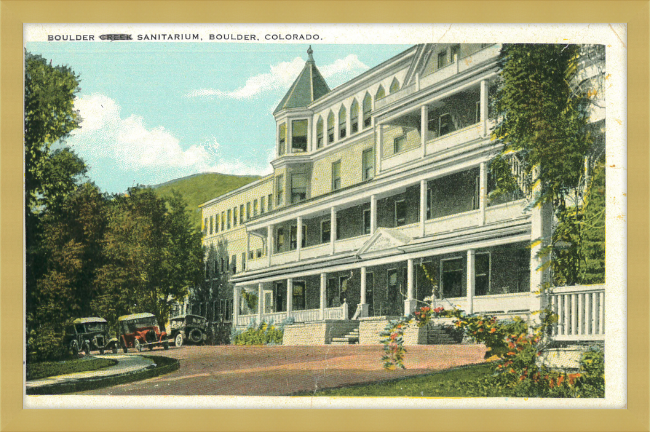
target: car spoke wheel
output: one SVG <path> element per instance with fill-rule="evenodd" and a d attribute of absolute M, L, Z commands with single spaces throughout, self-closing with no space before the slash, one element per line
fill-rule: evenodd
<path fill-rule="evenodd" d="M 116 343 L 112 349 L 112 352 L 115 354 L 117 354 L 118 350 L 118 347 Z"/>
<path fill-rule="evenodd" d="M 123 342 L 122 346 L 123 352 L 126 353 L 128 352 L 128 348 L 125 342 L 124 344 Z"/>
<path fill-rule="evenodd" d="M 166 350 L 170 349 L 169 348 L 169 342 L 167 341 L 166 340 L 163 344 L 163 348 Z"/>
<path fill-rule="evenodd" d="M 103 348 L 99 350 L 100 355 L 103 355 L 104 353 L 104 349 Z"/>
<path fill-rule="evenodd" d="M 137 352 L 142 352 L 142 346 L 139 340 L 137 339 L 135 339 L 134 344 L 134 346 Z"/>
<path fill-rule="evenodd" d="M 177 347 L 181 347 L 183 343 L 183 336 L 180 332 L 179 334 L 177 334 L 174 340 L 175 346 Z"/>
<path fill-rule="evenodd" d="M 202 341 L 202 332 L 198 329 L 194 329 L 190 332 L 189 336 L 190 340 L 195 343 L 198 343 Z"/>
<path fill-rule="evenodd" d="M 88 356 L 92 353 L 91 352 L 89 345 L 85 345 L 84 352 L 86 356 Z"/>

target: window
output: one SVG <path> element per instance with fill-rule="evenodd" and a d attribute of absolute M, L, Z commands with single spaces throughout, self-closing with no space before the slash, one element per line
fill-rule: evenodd
<path fill-rule="evenodd" d="M 231 260 L 231 264 L 232 272 L 233 274 L 237 273 L 237 262 L 236 255 L 232 255 Z"/>
<path fill-rule="evenodd" d="M 372 101 L 371 96 L 367 93 L 363 101 L 363 127 L 365 128 L 371 126 L 371 121 Z"/>
<path fill-rule="evenodd" d="M 481 108 L 480 101 L 477 101 L 475 105 L 476 105 L 475 114 L 475 123 L 479 123 L 481 120 Z"/>
<path fill-rule="evenodd" d="M 255 259 L 254 258 L 254 253 L 256 253 L 252 250 L 250 250 L 249 253 L 249 260 Z"/>
<path fill-rule="evenodd" d="M 294 310 L 305 310 L 305 281 L 293 281 L 292 305 Z"/>
<path fill-rule="evenodd" d="M 297 247 L 297 226 L 291 226 L 290 239 L 290 250 L 295 250 Z M 304 248 L 306 243 L 306 230 L 307 226 L 303 225 L 302 227 L 302 231 L 301 248 Z"/>
<path fill-rule="evenodd" d="M 330 113 L 327 122 L 328 143 L 329 144 L 334 142 L 334 124 L 335 122 L 334 115 L 331 111 Z"/>
<path fill-rule="evenodd" d="M 225 260 L 222 256 L 222 258 L 220 258 L 220 272 L 223 273 L 225 272 Z"/>
<path fill-rule="evenodd" d="M 426 215 L 427 219 L 431 219 L 432 218 L 433 198 L 432 190 L 429 186 L 427 189 L 427 204 Z"/>
<path fill-rule="evenodd" d="M 451 298 L 467 295 L 463 292 L 462 281 L 464 272 L 463 265 L 463 259 L 460 257 L 451 259 L 443 260 L 441 262 L 441 279 L 443 296 Z"/>
<path fill-rule="evenodd" d="M 291 179 L 291 202 L 296 203 L 306 199 L 307 185 L 307 174 L 292 174 Z"/>
<path fill-rule="evenodd" d="M 267 198 L 267 205 L 268 211 L 271 211 L 272 209 L 272 194 L 269 194 Z"/>
<path fill-rule="evenodd" d="M 404 200 L 400 200 L 395 202 L 395 226 L 400 226 L 405 225 L 406 221 L 406 208 L 407 210 L 406 201 Z"/>
<path fill-rule="evenodd" d="M 476 296 L 489 294 L 490 288 L 490 252 L 486 253 L 477 253 L 475 256 L 475 294 Z"/>
<path fill-rule="evenodd" d="M 243 204 L 239 206 L 239 221 L 240 225 L 244 223 L 244 206 Z"/>
<path fill-rule="evenodd" d="M 480 205 L 480 175 L 476 175 L 474 181 L 474 191 L 472 199 L 472 209 L 475 210 L 479 209 Z"/>
<path fill-rule="evenodd" d="M 351 134 L 357 133 L 359 129 L 359 106 L 356 100 L 355 98 L 351 106 Z"/>
<path fill-rule="evenodd" d="M 266 213 L 265 212 L 265 196 L 262 196 L 260 199 L 260 214 Z"/>
<path fill-rule="evenodd" d="M 323 144 L 323 120 L 320 116 L 317 122 L 317 148 L 322 148 Z"/>
<path fill-rule="evenodd" d="M 225 227 L 225 212 L 222 212 L 221 215 L 221 231 L 224 231 Z"/>
<path fill-rule="evenodd" d="M 362 171 L 363 169 L 362 176 L 364 181 L 374 178 L 374 153 L 372 148 L 367 148 L 369 149 L 364 150 L 362 154 Z"/>
<path fill-rule="evenodd" d="M 341 139 L 345 138 L 346 134 L 346 128 L 347 120 L 346 118 L 347 114 L 346 110 L 344 106 L 342 106 L 339 112 L 339 139 Z"/>
<path fill-rule="evenodd" d="M 276 177 L 276 206 L 279 206 L 283 204 L 284 182 L 283 175 L 280 175 Z"/>
<path fill-rule="evenodd" d="M 285 154 L 286 148 L 286 136 L 287 132 L 286 123 L 282 123 L 279 128 L 278 147 L 278 155 L 281 156 Z"/>
<path fill-rule="evenodd" d="M 378 100 L 384 98 L 386 95 L 384 88 L 380 85 L 375 96 L 375 100 Z"/>
<path fill-rule="evenodd" d="M 330 220 L 326 220 L 321 222 L 321 243 L 326 243 L 330 241 L 331 237 L 331 224 Z"/>
<path fill-rule="evenodd" d="M 246 252 L 242 252 L 241 255 L 242 271 L 245 271 L 246 267 Z"/>
<path fill-rule="evenodd" d="M 213 216 L 210 216 L 209 233 L 212 234 L 213 232 Z"/>
<path fill-rule="evenodd" d="M 452 63 L 460 59 L 460 45 L 453 45 L 450 50 L 450 59 Z"/>
<path fill-rule="evenodd" d="M 406 134 L 394 138 L 393 142 L 394 146 L 393 151 L 394 149 L 394 154 L 400 153 L 404 148 L 406 141 Z"/>
<path fill-rule="evenodd" d="M 439 117 L 439 125 L 438 129 L 439 133 L 439 137 L 450 133 L 455 130 L 454 124 L 452 120 L 451 114 L 445 113 Z"/>
<path fill-rule="evenodd" d="M 363 233 L 366 234 L 370 234 L 371 232 L 371 211 L 372 210 L 368 209 L 363 211 Z"/>
<path fill-rule="evenodd" d="M 253 215 L 254 217 L 258 215 L 258 199 L 254 199 L 253 204 Z"/>
<path fill-rule="evenodd" d="M 251 204 L 249 201 L 246 205 L 246 218 L 248 221 L 251 217 Z"/>
<path fill-rule="evenodd" d="M 308 126 L 308 120 L 293 120 L 291 132 L 292 136 L 292 150 L 305 151 L 307 150 Z"/>
<path fill-rule="evenodd" d="M 261 248 L 259 248 L 256 250 L 256 254 L 257 258 L 261 258 L 263 254 L 263 252 Z"/>
<path fill-rule="evenodd" d="M 327 307 L 336 307 L 340 305 L 339 300 L 340 302 L 339 288 L 337 284 L 337 278 L 328 278 L 326 285 L 326 295 Z"/>
<path fill-rule="evenodd" d="M 341 161 L 337 161 L 337 162 L 332 163 L 332 190 L 337 190 L 341 188 Z"/>
<path fill-rule="evenodd" d="M 282 250 L 284 243 L 284 235 L 283 228 L 279 228 L 277 229 L 276 238 L 276 249 L 278 252 Z"/>
<path fill-rule="evenodd" d="M 447 52 L 445 49 L 445 51 L 438 53 L 437 61 L 437 65 L 438 69 L 442 68 L 446 66 L 448 62 Z"/>
<path fill-rule="evenodd" d="M 237 214 L 237 207 L 234 207 L 233 210 L 233 226 L 237 226 L 237 219 L 238 221 Z"/>
<path fill-rule="evenodd" d="M 229 208 L 227 211 L 227 229 L 230 229 L 231 227 L 231 222 L 232 212 Z"/>
<path fill-rule="evenodd" d="M 396 79 L 398 78 L 394 78 L 389 89 L 390 94 L 392 94 L 400 90 L 400 85 L 398 80 Z"/>

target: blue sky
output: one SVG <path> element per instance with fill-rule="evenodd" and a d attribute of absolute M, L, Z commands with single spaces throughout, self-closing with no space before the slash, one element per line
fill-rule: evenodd
<path fill-rule="evenodd" d="M 201 172 L 217 172 L 229 174 L 265 174 L 270 172 L 275 138 L 275 122 L 272 112 L 302 68 L 307 58 L 308 44 L 147 43 L 74 43 L 32 42 L 25 45 L 28 51 L 41 55 L 55 64 L 69 65 L 81 78 L 81 90 L 75 103 L 83 119 L 82 125 L 64 144 L 76 150 L 89 166 L 89 177 L 105 192 L 122 192 L 134 184 L 154 184 Z M 407 49 L 409 45 L 313 45 L 317 65 L 331 89 Z"/>

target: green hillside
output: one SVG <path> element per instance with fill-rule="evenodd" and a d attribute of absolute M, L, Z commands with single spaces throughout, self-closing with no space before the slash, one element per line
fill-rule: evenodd
<path fill-rule="evenodd" d="M 185 199 L 192 214 L 193 220 L 197 225 L 200 225 L 200 211 L 197 206 L 254 181 L 259 179 L 261 176 L 247 176 L 227 175 L 216 173 L 203 173 L 181 178 L 157 185 L 151 187 L 156 190 L 159 195 L 164 197 L 171 196 L 173 189 L 177 190 Z"/>

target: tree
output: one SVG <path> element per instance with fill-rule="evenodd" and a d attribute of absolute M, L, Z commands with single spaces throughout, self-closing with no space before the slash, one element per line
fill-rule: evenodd
<path fill-rule="evenodd" d="M 541 254 L 552 254 L 551 264 L 557 284 L 578 284 L 584 263 L 582 240 L 582 209 L 586 187 L 585 162 L 593 152 L 593 139 L 588 124 L 594 93 L 590 87 L 591 79 L 583 79 L 581 59 L 585 47 L 576 45 L 530 44 L 508 44 L 503 46 L 499 60 L 501 72 L 494 106 L 498 121 L 493 134 L 503 145 L 501 153 L 492 161 L 490 169 L 496 184 L 495 196 L 521 188 L 531 190 L 534 182 L 538 184 L 537 194 L 532 197 L 532 205 L 553 204 L 557 225 L 549 246 L 542 249 Z M 523 176 L 518 179 L 514 178 L 511 164 L 514 160 L 523 170 Z"/>

